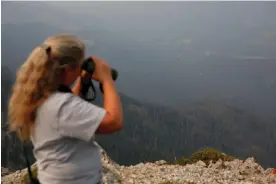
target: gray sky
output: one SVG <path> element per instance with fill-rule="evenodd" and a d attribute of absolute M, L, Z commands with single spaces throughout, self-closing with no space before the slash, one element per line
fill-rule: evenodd
<path fill-rule="evenodd" d="M 118 83 L 119 89 L 133 97 L 167 103 L 182 103 L 207 97 L 215 97 L 241 99 L 259 104 L 276 104 L 276 72 L 276 20 L 276 2 L 115 2 L 2 2 L 2 29 L 8 44 L 17 34 L 19 38 L 13 42 L 15 46 L 25 42 L 34 45 L 35 41 L 58 30 L 66 32 L 73 32 L 89 43 L 88 54 L 94 54 L 102 56 L 121 72 L 120 79 Z M 19 36 L 23 30 L 32 34 L 28 36 Z M 1 46 L 8 50 L 7 43 Z M 25 27 L 26 23 L 34 23 Z M 24 53 L 17 53 L 18 57 Z M 270 105 L 266 109 L 272 109 Z"/>

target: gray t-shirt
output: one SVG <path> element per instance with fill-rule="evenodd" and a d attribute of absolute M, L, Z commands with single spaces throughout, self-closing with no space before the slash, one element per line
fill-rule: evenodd
<path fill-rule="evenodd" d="M 63 93 L 57 92 L 52 95 L 41 105 L 37 111 L 37 115 L 35 123 L 34 132 L 33 136 L 31 138 L 34 148 L 33 152 L 36 159 L 38 168 L 38 178 L 42 184 L 96 184 L 101 183 L 102 176 L 101 163 L 101 157 L 99 148 L 95 145 L 94 138 L 95 133 L 106 113 L 105 109 L 99 107 L 87 102 L 79 97 L 71 93 Z"/>

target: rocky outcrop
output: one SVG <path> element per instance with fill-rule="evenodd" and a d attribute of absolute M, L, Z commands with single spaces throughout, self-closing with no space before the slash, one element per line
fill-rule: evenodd
<path fill-rule="evenodd" d="M 212 184 L 220 183 L 227 184 L 272 184 L 276 184 L 276 178 L 275 169 L 271 168 L 264 170 L 259 164 L 258 165 L 252 157 L 244 161 L 236 159 L 232 161 L 224 161 L 220 160 L 214 163 L 210 162 L 207 166 L 204 162 L 200 161 L 194 164 L 188 164 L 184 166 L 178 165 L 171 165 L 164 161 L 160 161 L 153 163 L 142 163 L 132 166 L 121 166 L 111 160 L 103 149 L 101 149 L 102 155 L 103 170 L 104 174 L 103 181 L 104 184 L 159 184 L 163 183 L 178 184 L 203 184 L 201 183 Z M 2 184 L 18 184 L 23 182 L 22 180 L 23 176 L 26 172 L 26 169 L 25 169 L 2 177 Z"/>
<path fill-rule="evenodd" d="M 219 183 L 228 184 L 232 184 L 236 183 L 243 184 L 264 183 L 262 184 L 276 183 L 276 175 L 269 171 L 265 171 L 261 166 L 256 163 L 253 158 L 249 158 L 245 161 L 237 160 L 226 162 L 220 160 L 216 163 L 212 163 L 207 166 L 204 162 L 200 161 L 194 164 L 189 164 L 185 166 L 180 166 L 163 164 L 155 163 L 139 164 L 135 166 L 125 167 L 121 167 L 122 178 L 125 183 L 156 183 L 169 182 L 178 184 L 179 183 L 195 183 L 200 184 L 204 183 L 213 184 Z"/>
<path fill-rule="evenodd" d="M 103 172 L 103 183 L 106 184 L 111 184 L 122 183 L 120 171 L 120 166 L 111 159 L 110 158 L 102 148 L 98 145 L 101 149 L 102 158 Z M 23 184 L 24 182 L 24 176 L 27 172 L 27 168 L 9 174 L 8 169 L 4 168 L 1 168 L 1 173 L 2 177 L 1 184 Z M 32 166 L 32 168 L 35 168 L 36 167 L 36 163 L 35 162 Z"/>

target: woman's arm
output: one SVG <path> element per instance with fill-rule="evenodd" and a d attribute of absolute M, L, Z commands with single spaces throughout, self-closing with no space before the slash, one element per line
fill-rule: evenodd
<path fill-rule="evenodd" d="M 104 99 L 104 107 L 102 107 L 106 110 L 106 114 L 104 118 L 100 124 L 96 132 L 94 133 L 99 134 L 107 134 L 115 132 L 122 129 L 123 127 L 123 113 L 122 106 L 120 100 L 119 94 L 118 94 L 113 80 L 111 77 L 107 77 L 102 83 L 103 85 L 104 95 L 103 93 Z M 91 78 L 90 77 L 86 72 L 82 72 L 81 77 L 78 78 L 76 83 L 72 89 L 72 92 L 76 95 L 82 97 L 81 91 L 82 85 L 82 83 L 81 78 L 85 80 L 89 80 Z"/>
<path fill-rule="evenodd" d="M 85 82 L 89 82 L 87 81 L 91 78 L 87 72 L 83 71 L 82 70 L 81 76 L 77 78 L 77 82 L 76 83 L 72 89 L 72 92 L 76 95 L 82 97 L 81 91 L 82 87 L 82 81 L 81 79 L 85 80 Z"/>
<path fill-rule="evenodd" d="M 109 78 L 108 78 L 102 82 L 103 86 L 104 94 L 104 108 L 107 112 L 104 118 L 100 124 L 99 127 L 96 132 L 98 134 L 106 134 L 114 132 L 122 129 L 123 127 L 123 113 L 122 106 L 121 104 L 119 95 L 116 90 L 114 82 L 111 77 Z"/>
<path fill-rule="evenodd" d="M 104 107 L 103 107 L 106 113 L 97 129 L 95 133 L 98 134 L 107 134 L 115 132 L 122 129 L 123 127 L 123 112 L 121 103 L 119 95 L 115 87 L 115 85 L 111 75 L 111 70 L 109 66 L 105 63 L 105 61 L 99 58 L 93 57 L 94 62 L 96 65 L 96 69 L 94 73 L 92 78 L 102 83 L 104 92 L 103 97 L 104 95 Z M 75 95 L 82 97 L 81 93 L 82 83 L 81 78 L 85 79 L 86 80 L 90 80 L 91 77 L 87 72 L 83 71 L 81 75 L 81 76 L 83 76 L 78 78 L 76 83 L 72 90 Z"/>

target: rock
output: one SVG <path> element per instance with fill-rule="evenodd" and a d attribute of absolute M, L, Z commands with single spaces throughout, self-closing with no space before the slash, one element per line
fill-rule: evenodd
<path fill-rule="evenodd" d="M 238 179 L 240 180 L 244 180 L 244 176 L 242 175 L 238 175 Z"/>
<path fill-rule="evenodd" d="M 258 164 L 255 162 L 254 158 L 251 157 L 251 158 L 246 159 L 244 163 L 241 165 L 240 166 L 241 173 L 242 175 L 246 175 L 259 174 L 264 173 L 264 169 Z"/>
<path fill-rule="evenodd" d="M 221 169 L 225 169 L 227 167 L 224 162 L 220 159 L 215 163 L 211 163 L 208 168 Z"/>
<path fill-rule="evenodd" d="M 194 164 L 188 164 L 184 166 L 176 165 L 170 165 L 165 161 L 159 161 L 152 163 L 141 163 L 131 166 L 120 166 L 108 157 L 107 153 L 100 147 L 101 149 L 103 169 L 103 184 L 158 184 L 168 182 L 180 184 L 191 184 L 189 183 L 198 184 L 204 183 L 217 184 L 251 184 L 255 183 L 266 184 L 276 184 L 276 170 L 272 168 L 264 170 L 260 165 L 255 162 L 254 158 L 249 158 L 244 161 L 236 159 L 232 161 L 224 161 L 220 160 L 214 163 L 211 161 L 207 168 L 206 165 L 202 160 Z M 28 170 L 24 169 L 8 175 L 2 176 L 2 184 L 9 184 L 12 182 L 15 184 L 22 184 L 21 180 L 23 176 Z M 35 167 L 36 163 L 32 166 Z M 2 168 L 1 174 L 3 172 Z"/>
<path fill-rule="evenodd" d="M 160 165 L 162 165 L 168 163 L 164 160 L 159 160 L 161 161 L 156 161 L 155 164 Z"/>
<path fill-rule="evenodd" d="M 129 179 L 127 182 L 131 184 L 135 183 L 134 182 L 134 180 L 133 179 Z"/>
<path fill-rule="evenodd" d="M 196 164 L 196 166 L 202 167 L 206 167 L 206 164 L 202 161 L 198 161 Z"/>
<path fill-rule="evenodd" d="M 263 172 L 264 174 L 265 175 L 271 174 L 271 173 L 273 169 L 274 168 L 268 168 Z"/>
<path fill-rule="evenodd" d="M 270 173 L 270 174 L 275 175 L 276 175 L 276 169 L 274 168 L 273 168 Z"/>
<path fill-rule="evenodd" d="M 4 176 L 9 174 L 9 170 L 10 169 L 6 168 L 1 167 L 1 176 Z"/>

